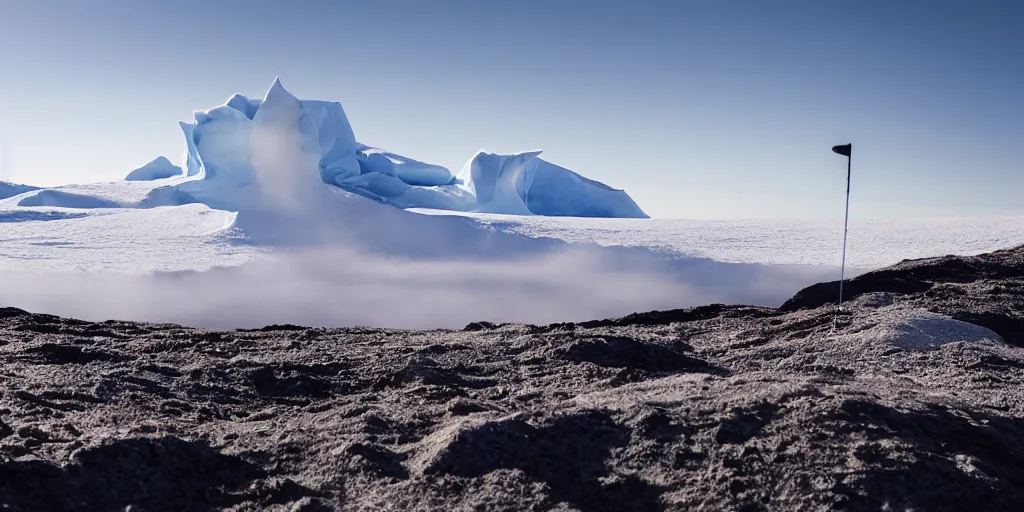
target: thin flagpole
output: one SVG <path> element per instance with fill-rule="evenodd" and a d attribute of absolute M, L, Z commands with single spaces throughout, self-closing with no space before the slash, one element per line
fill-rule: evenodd
<path fill-rule="evenodd" d="M 841 276 L 839 287 L 839 298 L 836 322 L 838 322 L 838 312 L 841 312 L 843 300 L 843 285 L 845 277 L 845 261 L 848 229 L 849 207 L 851 173 L 852 159 L 852 150 L 850 155 L 848 155 L 848 170 L 846 196 L 846 204 L 844 222 L 844 227 L 842 251 Z"/>

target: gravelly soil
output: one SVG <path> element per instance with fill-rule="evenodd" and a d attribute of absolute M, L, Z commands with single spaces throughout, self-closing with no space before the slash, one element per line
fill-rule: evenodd
<path fill-rule="evenodd" d="M 835 283 L 812 286 L 778 309 L 715 305 L 689 310 L 643 313 L 615 320 L 545 326 L 472 324 L 462 331 L 409 331 L 272 326 L 258 331 L 219 332 L 117 321 L 93 323 L 0 308 L 0 505 L 6 510 L 140 511 L 269 510 L 511 510 L 642 511 L 673 510 L 1024 510 L 1024 248 L 975 257 L 923 260 L 864 275 L 846 287 L 852 302 L 833 331 Z"/>

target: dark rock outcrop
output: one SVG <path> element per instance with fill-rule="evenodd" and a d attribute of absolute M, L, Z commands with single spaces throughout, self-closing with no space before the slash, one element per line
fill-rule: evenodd
<path fill-rule="evenodd" d="M 91 323 L 0 308 L 0 508 L 7 510 L 535 510 L 1024 510 L 1024 249 L 966 258 L 950 257 L 905 262 L 849 281 L 848 306 L 835 323 L 835 282 L 809 287 L 778 309 L 718 305 L 543 327 L 475 323 L 460 331 L 395 331 L 380 329 L 310 329 L 289 325 L 225 332 L 126 322 Z"/>

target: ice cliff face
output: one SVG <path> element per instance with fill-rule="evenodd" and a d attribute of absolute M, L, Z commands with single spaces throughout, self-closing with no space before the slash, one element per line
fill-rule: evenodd
<path fill-rule="evenodd" d="M 165 204 L 198 201 L 215 208 L 236 209 L 240 197 L 257 201 L 261 194 L 287 192 L 270 189 L 274 182 L 263 168 L 262 178 L 259 165 L 275 167 L 275 172 L 300 172 L 319 177 L 319 181 L 374 200 L 402 208 L 417 208 L 524 215 L 644 218 L 648 217 L 624 191 L 615 189 L 538 158 L 540 151 L 504 155 L 477 152 L 456 176 L 445 168 L 358 143 L 341 103 L 336 102 L 300 100 L 287 91 L 277 79 L 261 101 L 236 94 L 223 105 L 195 113 L 194 122 L 179 123 L 186 141 L 182 175 L 191 178 L 166 190 L 158 190 L 150 203 Z M 175 175 L 169 167 L 161 163 L 134 172 L 126 179 L 153 179 Z M 285 150 L 297 144 L 300 151 L 283 160 Z M 263 181 L 263 192 L 256 182 Z"/>

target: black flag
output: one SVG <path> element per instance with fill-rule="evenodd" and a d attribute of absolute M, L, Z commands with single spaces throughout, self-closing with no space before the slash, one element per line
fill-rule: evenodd
<path fill-rule="evenodd" d="M 852 148 L 852 144 L 846 144 L 844 145 L 839 145 L 832 147 L 832 151 L 838 154 L 849 157 L 851 156 Z"/>
<path fill-rule="evenodd" d="M 841 270 L 839 286 L 839 311 L 841 311 L 843 300 L 843 283 L 845 279 L 845 266 L 847 239 L 849 212 L 850 184 L 851 180 L 852 144 L 846 144 L 844 145 L 837 145 L 832 148 L 832 152 L 848 157 L 847 173 L 846 202 L 846 212 L 844 222 L 842 254 Z M 833 331 L 838 323 L 838 312 L 833 325 Z"/>

